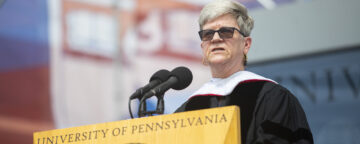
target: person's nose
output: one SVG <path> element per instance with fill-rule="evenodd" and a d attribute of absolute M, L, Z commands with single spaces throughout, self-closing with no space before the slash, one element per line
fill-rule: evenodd
<path fill-rule="evenodd" d="M 222 41 L 223 40 L 220 36 L 218 32 L 215 32 L 215 33 L 212 40 L 210 41 L 215 42 Z"/>

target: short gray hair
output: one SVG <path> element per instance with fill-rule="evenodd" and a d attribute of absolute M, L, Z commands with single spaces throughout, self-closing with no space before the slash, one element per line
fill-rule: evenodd
<path fill-rule="evenodd" d="M 254 24 L 254 20 L 248 15 L 247 10 L 245 6 L 237 2 L 229 0 L 216 0 L 212 2 L 206 5 L 205 5 L 201 11 L 198 22 L 199 22 L 200 27 L 201 31 L 205 23 L 212 19 L 216 18 L 225 14 L 230 14 L 236 19 L 241 32 L 243 33 L 245 37 L 250 36 L 251 31 L 253 28 Z"/>

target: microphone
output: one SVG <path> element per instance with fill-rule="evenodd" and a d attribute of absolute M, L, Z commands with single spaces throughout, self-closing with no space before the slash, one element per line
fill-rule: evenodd
<path fill-rule="evenodd" d="M 193 78 L 192 73 L 188 68 L 184 67 L 178 67 L 171 71 L 170 76 L 167 81 L 164 82 L 147 92 L 142 98 L 141 101 L 142 101 L 155 95 L 158 96 L 158 94 L 162 95 L 163 93 L 171 88 L 175 89 L 176 90 L 181 90 L 189 86 L 192 81 Z"/>
<path fill-rule="evenodd" d="M 142 95 L 146 92 L 147 92 L 151 89 L 163 82 L 167 80 L 170 76 L 170 72 L 167 70 L 162 69 L 153 74 L 150 79 L 148 84 L 143 87 L 138 89 L 130 96 L 130 100 L 138 98 L 138 99 L 142 99 Z"/>

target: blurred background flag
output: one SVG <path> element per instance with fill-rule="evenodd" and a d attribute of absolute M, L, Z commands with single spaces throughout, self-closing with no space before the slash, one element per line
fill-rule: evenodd
<path fill-rule="evenodd" d="M 1 143 L 30 143 L 32 139 L 32 133 L 36 130 L 43 130 L 55 128 L 53 124 L 53 118 L 50 100 L 50 73 L 49 33 L 48 10 L 47 1 L 41 0 L 1 0 L 0 3 L 0 134 Z"/>

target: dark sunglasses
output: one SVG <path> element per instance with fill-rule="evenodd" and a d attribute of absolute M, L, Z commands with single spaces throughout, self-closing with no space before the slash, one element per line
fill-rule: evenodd
<path fill-rule="evenodd" d="M 205 30 L 202 30 L 198 32 L 200 37 L 202 41 L 207 41 L 212 40 L 215 33 L 218 32 L 219 35 L 221 39 L 225 39 L 232 38 L 235 30 L 237 30 L 243 37 L 244 35 L 239 29 L 232 27 L 222 27 L 218 30 L 213 30 L 209 29 Z"/>

